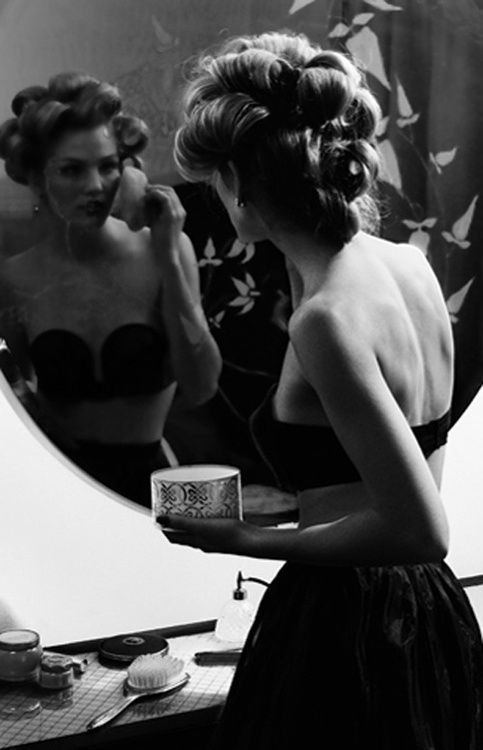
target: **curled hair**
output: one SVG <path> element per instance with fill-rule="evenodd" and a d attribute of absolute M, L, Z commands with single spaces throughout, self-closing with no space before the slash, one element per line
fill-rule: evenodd
<path fill-rule="evenodd" d="M 380 116 L 379 106 L 366 84 L 363 73 L 347 55 L 312 44 L 303 34 L 274 33 L 230 39 L 213 55 L 205 55 L 200 58 L 184 92 L 184 121 L 175 135 L 175 160 L 182 176 L 189 181 L 207 181 L 229 161 L 233 161 L 247 186 L 256 179 L 273 207 L 294 224 L 308 229 L 342 247 L 361 227 L 374 231 L 377 211 L 370 195 L 379 172 L 379 163 L 375 135 Z"/>
<path fill-rule="evenodd" d="M 136 160 L 138 155 L 147 145 L 149 134 L 146 124 L 140 119 L 123 113 L 120 93 L 116 87 L 83 73 L 74 72 L 59 74 L 51 78 L 47 86 L 31 86 L 20 91 L 13 99 L 11 107 L 14 116 L 0 125 L 0 157 L 4 159 L 6 172 L 15 182 L 28 185 L 30 174 L 42 170 L 49 153 L 58 138 L 66 131 L 94 127 L 106 123 L 111 123 L 120 159 L 131 158 Z"/>

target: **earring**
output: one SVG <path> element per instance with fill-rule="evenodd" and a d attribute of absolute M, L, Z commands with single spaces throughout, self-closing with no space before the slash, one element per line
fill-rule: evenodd
<path fill-rule="evenodd" d="M 238 197 L 235 199 L 235 203 L 238 208 L 242 208 L 246 207 L 246 203 L 242 198 Z"/>
<path fill-rule="evenodd" d="M 34 218 L 37 217 L 40 211 L 40 207 L 38 204 L 34 204 L 32 207 L 32 214 Z"/>

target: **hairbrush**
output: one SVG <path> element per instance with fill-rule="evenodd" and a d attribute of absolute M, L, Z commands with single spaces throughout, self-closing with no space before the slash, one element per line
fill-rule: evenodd
<path fill-rule="evenodd" d="M 149 654 L 139 656 L 129 665 L 123 687 L 123 698 L 111 708 L 90 720 L 87 725 L 88 730 L 96 729 L 113 720 L 132 703 L 139 699 L 154 696 L 162 696 L 170 694 L 182 688 L 188 681 L 190 677 L 184 670 L 184 662 L 180 659 L 168 655 Z"/>

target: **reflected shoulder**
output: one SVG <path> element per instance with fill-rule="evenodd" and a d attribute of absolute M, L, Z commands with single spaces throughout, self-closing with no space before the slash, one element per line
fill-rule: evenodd
<path fill-rule="evenodd" d="M 6 259 L 0 266 L 0 276 L 3 290 L 6 285 L 13 289 L 20 291 L 24 288 L 30 286 L 30 283 L 38 278 L 44 254 L 44 243 L 39 243 L 25 250 Z"/>

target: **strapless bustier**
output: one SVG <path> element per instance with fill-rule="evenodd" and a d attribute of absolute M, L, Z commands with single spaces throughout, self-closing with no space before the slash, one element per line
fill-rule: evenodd
<path fill-rule="evenodd" d="M 271 471 L 278 486 L 287 492 L 297 492 L 305 489 L 360 481 L 360 474 L 343 447 L 331 426 L 294 424 L 277 420 L 273 417 L 272 398 L 274 389 L 270 389 L 269 393 L 250 419 L 250 428 L 253 440 L 261 456 Z M 450 412 L 426 424 L 411 427 L 412 431 L 424 455 L 428 456 L 439 447 L 446 443 L 450 425 Z"/>
<path fill-rule="evenodd" d="M 30 343 L 30 355 L 37 377 L 39 391 L 49 398 L 73 401 L 88 400 L 103 400 L 111 398 L 153 394 L 165 388 L 173 379 L 167 359 L 168 341 L 163 333 L 145 324 L 134 323 L 121 326 L 110 333 L 103 343 L 100 352 L 102 379 L 96 380 L 92 350 L 79 335 L 65 329 L 52 329 L 41 333 Z"/>

